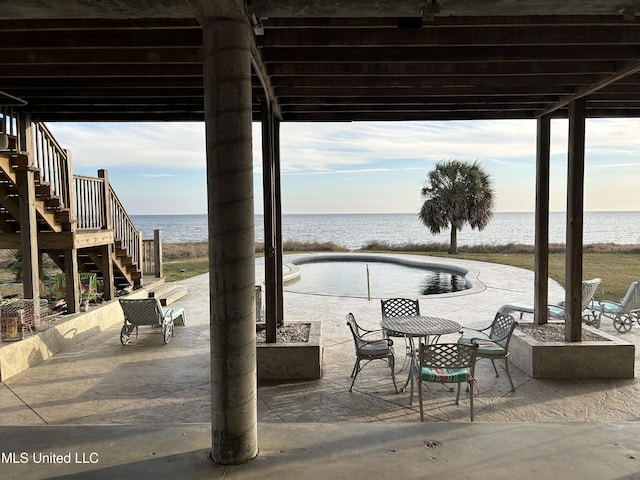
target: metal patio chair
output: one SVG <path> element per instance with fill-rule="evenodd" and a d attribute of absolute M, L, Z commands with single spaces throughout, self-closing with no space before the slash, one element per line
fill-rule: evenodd
<path fill-rule="evenodd" d="M 469 386 L 470 400 L 470 418 L 473 423 L 474 418 L 473 405 L 474 385 L 477 389 L 477 383 L 474 377 L 474 373 L 478 344 L 450 343 L 436 343 L 434 344 L 421 344 L 416 370 L 414 373 L 417 383 L 420 413 L 420 420 L 424 422 L 423 393 L 423 383 L 428 382 L 444 384 L 457 383 L 457 393 L 455 405 L 459 404 L 461 384 L 466 382 Z"/>
<path fill-rule="evenodd" d="M 477 359 L 486 358 L 491 360 L 496 376 L 499 376 L 495 361 L 500 359 L 504 359 L 504 368 L 507 374 L 509 382 L 511 386 L 511 391 L 516 391 L 510 374 L 509 365 L 509 346 L 512 335 L 517 325 L 517 323 L 511 315 L 497 313 L 492 323 L 487 327 L 480 329 L 464 328 L 462 336 L 458 339 L 458 343 L 471 344 L 478 344 Z"/>
<path fill-rule="evenodd" d="M 400 298 L 381 299 L 381 312 L 382 318 L 398 317 L 403 316 L 420 316 L 420 308 L 418 299 Z M 408 340 L 403 336 L 405 343 L 405 350 L 406 356 L 399 370 L 400 372 L 407 368 L 409 356 L 411 353 L 411 348 Z M 386 337 L 402 337 L 393 333 L 385 332 Z"/>
<path fill-rule="evenodd" d="M 357 377 L 361 370 L 369 363 L 374 360 L 383 360 L 387 362 L 391 370 L 391 374 L 395 392 L 398 393 L 395 377 L 394 366 L 394 356 L 392 348 L 393 342 L 390 338 L 370 339 L 366 339 L 358 333 L 358 328 L 353 315 L 350 313 L 346 315 L 347 324 L 351 331 L 354 340 L 356 359 L 355 364 L 352 370 L 351 376 L 353 379 L 349 391 L 352 391 L 354 385 Z M 367 362 L 361 366 L 362 361 Z"/>

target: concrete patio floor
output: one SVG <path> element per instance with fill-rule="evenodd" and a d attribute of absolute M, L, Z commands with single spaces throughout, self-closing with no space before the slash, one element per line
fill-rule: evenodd
<path fill-rule="evenodd" d="M 190 293 L 178 303 L 187 310 L 187 327 L 176 329 L 176 336 L 166 347 L 158 334 L 142 335 L 134 345 L 121 347 L 118 325 L 4 382 L 0 387 L 0 433 L 2 440 L 2 478 L 265 478 L 380 478 L 386 476 L 456 478 L 640 478 L 640 425 L 637 405 L 640 383 L 636 380 L 534 380 L 512 366 L 516 392 L 510 392 L 506 376 L 495 377 L 489 361 L 480 361 L 477 370 L 481 393 L 475 400 L 475 423 L 469 423 L 468 397 L 463 393 L 460 405 L 454 405 L 455 394 L 437 386 L 425 392 L 425 423 L 420 423 L 417 399 L 410 406 L 408 393 L 394 394 L 388 368 L 380 362 L 370 364 L 361 373 L 351 394 L 348 390 L 354 358 L 352 340 L 343 316 L 352 311 L 359 321 L 373 327 L 379 323 L 380 299 L 333 297 L 285 293 L 285 321 L 321 320 L 324 350 L 323 375 L 321 380 L 261 385 L 258 392 L 258 442 L 261 454 L 252 462 L 234 468 L 215 465 L 207 457 L 211 445 L 209 375 L 208 277 L 204 275 L 184 281 Z M 512 267 L 451 259 L 430 261 L 452 262 L 472 271 L 482 285 L 474 294 L 421 297 L 422 313 L 449 318 L 467 326 L 485 326 L 502 303 L 533 298 L 533 273 Z M 10 453 L 71 453 L 73 459 L 57 464 L 12 463 Z M 608 320 L 602 330 L 638 344 L 640 329 L 636 326 L 627 334 L 618 334 Z M 549 299 L 561 299 L 563 289 L 552 282 Z M 256 276 L 261 279 L 263 265 L 258 261 Z"/>

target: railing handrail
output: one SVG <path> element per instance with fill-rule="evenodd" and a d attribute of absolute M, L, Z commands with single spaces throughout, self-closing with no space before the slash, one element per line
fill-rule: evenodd
<path fill-rule="evenodd" d="M 44 123 L 31 121 L 27 115 L 15 113 L 12 109 L 2 108 L 0 112 L 0 132 L 8 134 L 16 138 L 14 151 L 25 151 L 29 157 L 29 164 L 39 169 L 41 181 L 48 183 L 53 194 L 59 198 L 60 208 L 71 210 L 71 218 L 76 220 L 76 230 L 94 230 L 112 228 L 114 232 L 114 239 L 119 242 L 137 268 L 142 269 L 142 234 L 135 226 L 109 182 L 103 178 L 71 174 L 70 156 L 61 146 Z"/>
<path fill-rule="evenodd" d="M 122 203 L 109 183 L 108 188 L 109 202 L 111 206 L 112 227 L 114 231 L 114 236 L 116 240 L 120 242 L 122 246 L 127 252 L 132 259 L 133 263 L 142 269 L 141 259 L 142 257 L 142 234 L 135 226 L 133 222 L 127 213 Z"/>

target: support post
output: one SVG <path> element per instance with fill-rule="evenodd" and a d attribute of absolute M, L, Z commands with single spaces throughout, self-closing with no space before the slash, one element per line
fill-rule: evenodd
<path fill-rule="evenodd" d="M 39 299 L 40 295 L 40 258 L 38 242 L 35 182 L 35 168 L 33 164 L 33 137 L 31 120 L 28 115 L 23 115 L 21 125 L 21 143 L 19 149 L 28 155 L 27 167 L 16 172 L 19 201 L 19 217 L 22 259 L 23 293 L 24 298 Z"/>
<path fill-rule="evenodd" d="M 549 268 L 548 264 L 549 246 L 549 187 L 550 165 L 550 117 L 542 117 L 537 119 L 536 180 L 536 202 L 535 225 L 534 308 L 534 323 L 539 325 L 548 323 L 548 284 Z"/>
<path fill-rule="evenodd" d="M 257 455 L 257 378 L 256 357 L 254 217 L 252 137 L 251 53 L 252 33 L 243 0 L 197 1 L 203 33 L 208 204 L 210 305 L 212 461 L 227 465 L 246 463 Z"/>
<path fill-rule="evenodd" d="M 163 278 L 163 258 L 162 241 L 162 237 L 161 230 L 157 229 L 154 232 L 154 252 L 155 278 Z"/>
<path fill-rule="evenodd" d="M 569 342 L 576 342 L 581 341 L 582 327 L 582 284 L 583 228 L 584 180 L 585 117 L 586 105 L 584 97 L 569 103 L 569 144 L 567 184 L 566 253 L 565 278 L 565 339 Z"/>
<path fill-rule="evenodd" d="M 78 267 L 77 249 L 73 248 L 64 251 L 64 264 L 66 287 L 66 295 L 67 313 L 75 313 L 79 312 L 80 301 L 79 290 L 80 281 Z"/>
<path fill-rule="evenodd" d="M 284 283 L 283 278 L 283 250 L 282 227 L 281 177 L 280 152 L 280 122 L 273 114 L 272 109 L 273 132 L 272 143 L 273 141 L 274 163 L 274 192 L 275 214 L 276 260 L 276 275 L 277 323 L 280 327 L 284 325 L 284 309 L 283 300 L 284 296 L 283 287 Z"/>
<path fill-rule="evenodd" d="M 262 144 L 263 178 L 264 238 L 265 276 L 265 303 L 266 343 L 275 343 L 278 321 L 278 298 L 278 271 L 278 251 L 281 250 L 278 244 L 276 222 L 277 215 L 276 211 L 275 188 L 276 184 L 275 177 L 274 132 L 273 116 L 268 99 L 264 98 L 262 105 Z"/>
<path fill-rule="evenodd" d="M 99 266 L 103 279 L 103 296 L 104 300 L 110 300 L 115 298 L 115 284 L 113 264 L 114 245 L 109 244 L 101 247 L 102 265 Z M 102 196 L 102 206 L 103 210 L 102 214 L 104 218 L 103 223 L 103 229 L 108 230 L 113 230 L 113 223 L 112 218 L 110 188 L 108 177 L 108 172 L 104 168 L 97 171 L 98 177 L 103 179 Z"/>
<path fill-rule="evenodd" d="M 19 198 L 20 222 L 20 231 L 22 258 L 22 270 L 23 292 L 24 298 L 38 299 L 40 297 L 39 280 L 39 254 L 35 199 L 36 199 L 34 170 L 30 167 L 17 171 L 17 185 Z"/>

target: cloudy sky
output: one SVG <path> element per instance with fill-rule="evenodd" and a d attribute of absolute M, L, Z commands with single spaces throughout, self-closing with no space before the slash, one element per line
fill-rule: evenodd
<path fill-rule="evenodd" d="M 496 194 L 496 212 L 534 211 L 535 197 L 535 149 L 536 121 L 503 121 L 360 123 L 282 123 L 281 131 L 283 213 L 416 213 L 421 205 L 420 191 L 427 173 L 438 160 L 453 159 L 480 162 L 492 178 Z M 204 125 L 200 123 L 83 123 L 49 123 L 48 127 L 62 146 L 72 152 L 73 173 L 96 176 L 98 169 L 107 169 L 112 186 L 130 214 L 206 214 L 206 195 Z M 585 211 L 640 211 L 640 119 L 598 120 L 586 121 Z M 551 176 L 551 211 L 566 210 L 567 122 L 555 119 L 552 123 Z M 257 123 L 254 127 L 254 176 L 256 213 L 262 213 L 260 129 Z"/>

